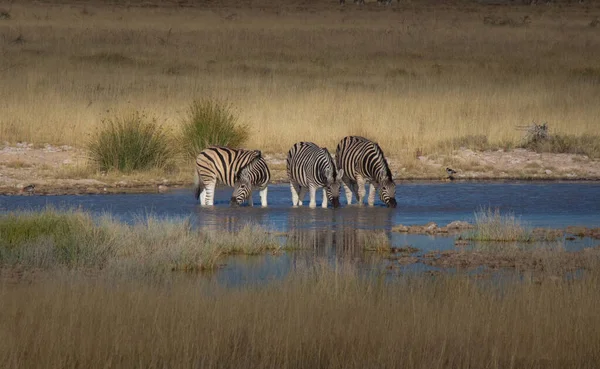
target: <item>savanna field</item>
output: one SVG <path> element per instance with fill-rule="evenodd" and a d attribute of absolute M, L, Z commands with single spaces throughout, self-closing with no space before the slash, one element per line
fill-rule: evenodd
<path fill-rule="evenodd" d="M 483 5 L 473 2 L 400 2 L 388 7 L 370 3 L 362 7 L 325 1 L 311 3 L 277 2 L 176 3 L 168 2 L 118 3 L 85 1 L 61 3 L 14 3 L 10 9 L 10 19 L 0 20 L 2 50 L 0 99 L 2 106 L 0 133 L 3 141 L 83 145 L 102 120 L 137 110 L 146 113 L 175 134 L 192 100 L 210 98 L 232 103 L 241 123 L 248 126 L 250 133 L 246 146 L 274 153 L 284 153 L 298 140 L 314 141 L 333 150 L 340 139 L 349 134 L 365 135 L 379 142 L 388 155 L 411 161 L 417 152 L 436 152 L 471 143 L 464 137 L 486 136 L 489 146 L 511 147 L 517 145 L 524 135 L 516 127 L 546 121 L 554 134 L 597 135 L 600 112 L 600 27 L 596 24 L 600 11 L 595 3 L 530 6 Z"/>
<path fill-rule="evenodd" d="M 183 141 L 190 112 L 207 113 L 206 101 L 224 103 L 239 129 L 236 134 L 245 147 L 283 156 L 296 141 L 314 141 L 332 151 L 344 135 L 362 135 L 379 142 L 395 167 L 416 167 L 420 155 L 443 155 L 461 147 L 495 151 L 500 156 L 523 144 L 522 126 L 547 122 L 553 137 L 530 150 L 586 153 L 582 166 L 600 157 L 600 6 L 593 1 L 541 3 L 403 0 L 384 7 L 371 0 L 363 6 L 328 1 L 78 1 L 0 2 L 0 144 L 69 145 L 90 155 L 109 147 L 97 133 L 108 125 L 117 132 L 106 140 L 128 137 L 118 130 L 122 119 L 157 123 L 150 133 L 157 160 L 135 175 L 190 181 L 194 147 Z M 480 210 L 466 233 L 443 235 L 477 247 L 455 248 L 428 259 L 442 270 L 390 272 L 380 266 L 405 262 L 420 265 L 429 257 L 406 245 L 392 245 L 388 230 L 357 231 L 346 249 L 324 257 L 314 245 L 325 233 L 276 232 L 267 224 L 251 223 L 234 232 L 196 228 L 194 211 L 186 218 L 160 218 L 146 213 L 131 221 L 81 210 L 6 211 L 0 195 L 0 368 L 305 368 L 597 368 L 600 361 L 600 328 L 599 247 L 565 251 L 565 237 L 596 245 L 600 229 L 536 230 L 497 209 Z M 283 257 L 294 259 L 294 273 L 260 282 L 226 286 L 218 276 L 228 263 L 257 264 Z M 56 178 L 125 178 L 110 157 L 106 169 L 85 163 L 70 169 L 40 168 L 14 160 L 1 165 L 5 171 L 21 168 L 53 172 Z M 398 182 L 399 213 L 409 203 Z M 42 182 L 19 180 L 37 184 L 34 195 L 44 191 Z M 387 208 L 366 216 L 385 217 Z M 416 206 L 426 206 L 428 199 L 418 199 Z M 439 241 L 431 234 L 425 234 L 431 244 Z M 24 204 L 40 196 L 22 197 Z"/>

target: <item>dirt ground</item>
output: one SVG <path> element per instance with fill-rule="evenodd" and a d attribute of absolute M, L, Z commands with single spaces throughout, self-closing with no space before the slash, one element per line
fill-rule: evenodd
<path fill-rule="evenodd" d="M 128 175 L 100 173 L 89 168 L 85 151 L 69 146 L 58 146 L 46 145 L 39 147 L 25 143 L 14 145 L 5 145 L 0 151 L 0 194 L 29 194 L 24 188 L 33 184 L 35 194 L 98 193 L 163 191 L 176 187 L 192 186 L 192 169 L 181 168 L 174 174 L 158 173 L 139 173 Z M 585 156 L 569 154 L 542 154 L 520 149 L 509 151 L 476 152 L 468 149 L 460 149 L 449 155 L 435 155 L 419 157 L 418 164 L 407 167 L 401 162 L 393 158 L 389 160 L 394 177 L 397 181 L 408 180 L 448 180 L 445 170 L 446 166 L 451 166 L 456 171 L 455 180 L 500 180 L 513 179 L 536 180 L 600 180 L 600 161 L 592 160 Z M 267 154 L 266 158 L 271 169 L 274 183 L 286 182 L 285 154 Z"/>

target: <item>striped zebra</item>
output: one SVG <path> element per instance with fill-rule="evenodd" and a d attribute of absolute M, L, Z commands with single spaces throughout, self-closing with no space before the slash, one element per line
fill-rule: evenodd
<path fill-rule="evenodd" d="M 339 192 L 341 184 L 341 179 L 343 175 L 343 170 L 337 170 L 334 161 L 326 148 L 321 148 L 315 144 L 310 142 L 299 142 L 294 144 L 288 153 L 287 160 L 287 171 L 291 189 L 293 206 L 302 206 L 302 202 L 308 189 L 310 193 L 310 201 L 309 206 L 312 208 L 316 207 L 316 189 L 323 187 L 323 198 L 322 207 L 327 208 L 329 199 L 335 209 L 339 206 Z"/>
<path fill-rule="evenodd" d="M 257 187 L 260 191 L 261 204 L 263 208 L 267 206 L 267 186 L 270 180 L 270 172 L 259 150 L 253 150 L 233 149 L 224 147 L 212 146 L 203 150 L 196 159 L 195 182 L 195 198 L 200 200 L 201 205 L 213 205 L 215 187 L 217 182 L 235 187 L 231 199 L 231 205 L 241 205 L 247 200 L 253 207 L 252 192 Z"/>
<path fill-rule="evenodd" d="M 352 193 L 356 196 L 358 203 L 362 204 L 366 193 L 365 184 L 370 183 L 368 202 L 370 206 L 374 206 L 375 194 L 376 190 L 380 189 L 380 199 L 389 207 L 395 208 L 397 205 L 395 198 L 395 184 L 392 178 L 392 175 L 383 152 L 377 143 L 371 141 L 363 137 L 355 136 L 347 136 L 341 140 L 337 147 L 336 154 L 337 167 L 344 170 L 344 176 L 342 179 L 345 185 L 346 196 L 348 204 L 351 204 L 352 198 Z"/>

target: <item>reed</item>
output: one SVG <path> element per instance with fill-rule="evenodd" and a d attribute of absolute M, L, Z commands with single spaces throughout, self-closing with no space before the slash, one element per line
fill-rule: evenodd
<path fill-rule="evenodd" d="M 574 280 L 550 279 L 537 283 L 514 279 L 500 283 L 475 280 L 466 275 L 406 276 L 384 284 L 380 279 L 360 277 L 350 266 L 340 266 L 336 272 L 324 267 L 311 274 L 296 274 L 284 280 L 253 287 L 226 289 L 201 278 L 181 278 L 158 281 L 108 277 L 87 277 L 79 273 L 55 273 L 26 283 L 0 278 L 0 360 L 9 368 L 106 368 L 157 367 L 232 368 L 466 368 L 594 368 L 599 360 L 600 341 L 598 337 L 600 292 L 597 274 L 592 273 Z"/>

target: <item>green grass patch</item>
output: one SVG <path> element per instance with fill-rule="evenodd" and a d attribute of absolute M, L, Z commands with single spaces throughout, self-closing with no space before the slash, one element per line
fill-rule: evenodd
<path fill-rule="evenodd" d="M 128 173 L 137 170 L 146 170 L 156 168 L 165 168 L 170 164 L 174 153 L 166 133 L 157 123 L 155 119 L 150 119 L 142 113 L 135 112 L 128 115 L 104 120 L 99 131 L 93 136 L 88 145 L 88 151 L 92 162 L 96 164 L 99 169 L 104 171 L 115 170 Z"/>
<path fill-rule="evenodd" d="M 0 217 L 0 263 L 5 264 L 23 264 L 35 267 L 45 267 L 58 264 L 69 266 L 87 266 L 94 265 L 102 267 L 106 262 L 112 239 L 110 230 L 105 228 L 96 226 L 91 216 L 85 213 L 76 211 L 58 212 L 50 209 L 39 212 L 12 213 Z"/>
<path fill-rule="evenodd" d="M 239 147 L 245 143 L 249 136 L 249 131 L 247 126 L 238 124 L 238 118 L 231 105 L 227 103 L 205 99 L 205 100 L 194 101 L 187 111 L 187 116 L 183 119 L 180 140 L 180 146 L 185 154 L 190 158 L 194 158 L 205 148 L 211 145 L 234 147 Z"/>

